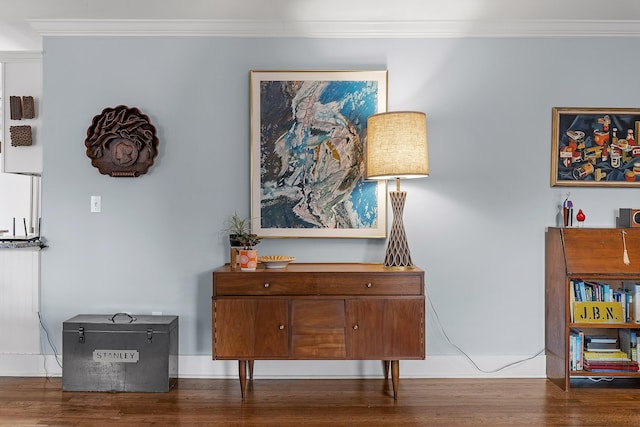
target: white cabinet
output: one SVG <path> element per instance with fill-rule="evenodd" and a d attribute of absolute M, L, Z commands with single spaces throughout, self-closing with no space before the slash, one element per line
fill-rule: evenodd
<path fill-rule="evenodd" d="M 23 248 L 21 249 L 0 249 L 0 338 L 0 354 L 40 354 L 40 330 L 38 314 L 40 310 L 40 248 Z M 0 371 L 6 372 L 9 366 L 4 366 Z"/>

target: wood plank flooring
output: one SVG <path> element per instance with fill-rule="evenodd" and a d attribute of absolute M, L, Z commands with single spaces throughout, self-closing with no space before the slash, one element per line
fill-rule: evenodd
<path fill-rule="evenodd" d="M 0 377 L 0 426 L 222 426 L 448 426 L 579 426 L 640 425 L 640 385 L 622 382 L 611 385 L 578 383 L 568 393 L 544 379 L 401 379 L 398 400 L 393 400 L 390 380 L 376 379 L 348 380 L 281 380 L 257 379 L 247 384 L 247 397 L 241 400 L 238 380 L 180 379 L 176 388 L 167 393 L 124 393 L 62 392 L 61 379 Z"/>

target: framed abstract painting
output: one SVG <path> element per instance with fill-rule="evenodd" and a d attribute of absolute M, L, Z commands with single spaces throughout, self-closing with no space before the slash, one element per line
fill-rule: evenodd
<path fill-rule="evenodd" d="M 364 152 L 367 134 L 367 118 L 373 114 L 386 111 L 387 101 L 387 71 L 251 71 L 251 205 L 252 231 L 262 237 L 341 237 L 386 238 L 386 182 L 365 180 Z"/>
<path fill-rule="evenodd" d="M 577 108 L 555 107 L 552 111 L 552 143 L 551 186 L 621 187 L 640 187 L 640 145 L 637 140 L 640 129 L 640 109 L 620 108 Z"/>

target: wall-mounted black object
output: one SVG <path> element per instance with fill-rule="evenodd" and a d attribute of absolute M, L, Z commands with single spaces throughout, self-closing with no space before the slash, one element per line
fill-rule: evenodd
<path fill-rule="evenodd" d="M 100 173 L 114 177 L 136 177 L 146 173 L 153 164 L 158 152 L 159 141 L 156 135 L 156 129 L 151 123 L 148 116 L 142 113 L 138 108 L 121 105 L 113 108 L 105 108 L 102 113 L 94 117 L 91 125 L 87 131 L 87 138 L 85 139 L 86 153 L 91 160 L 92 165 L 98 169 Z"/>

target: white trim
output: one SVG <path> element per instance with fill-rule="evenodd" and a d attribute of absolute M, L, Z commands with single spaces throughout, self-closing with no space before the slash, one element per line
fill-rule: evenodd
<path fill-rule="evenodd" d="M 37 62 L 42 61 L 42 52 L 30 51 L 0 51 L 0 62 Z"/>
<path fill-rule="evenodd" d="M 640 37 L 640 20 L 439 20 L 339 21 L 330 20 L 316 21 L 293 20 L 289 21 L 267 20 L 120 20 L 101 19 L 87 20 L 64 19 L 32 19 L 27 21 L 36 32 L 43 36 L 207 36 L 230 37 L 289 37 L 312 38 L 447 38 L 470 37 Z"/>
<path fill-rule="evenodd" d="M 463 356 L 429 356 L 423 361 L 400 361 L 400 378 L 545 378 L 545 356 L 542 355 L 497 372 L 485 373 L 478 371 Z M 286 379 L 307 378 L 382 378 L 382 367 L 380 361 L 255 361 L 255 378 L 282 378 Z M 0 376 L 43 376 L 60 377 L 62 372 L 53 355 L 25 354 L 0 354 Z M 179 356 L 179 378 L 238 378 L 238 363 L 234 361 L 213 361 L 210 355 Z M 527 356 L 479 356 L 472 359 L 485 370 L 490 371 L 517 361 L 527 359 Z"/>
<path fill-rule="evenodd" d="M 4 353 L 0 355 L 0 376 L 31 377 L 49 376 L 56 377 L 61 376 L 61 367 L 57 364 L 53 355 L 29 354 L 8 354 Z"/>

